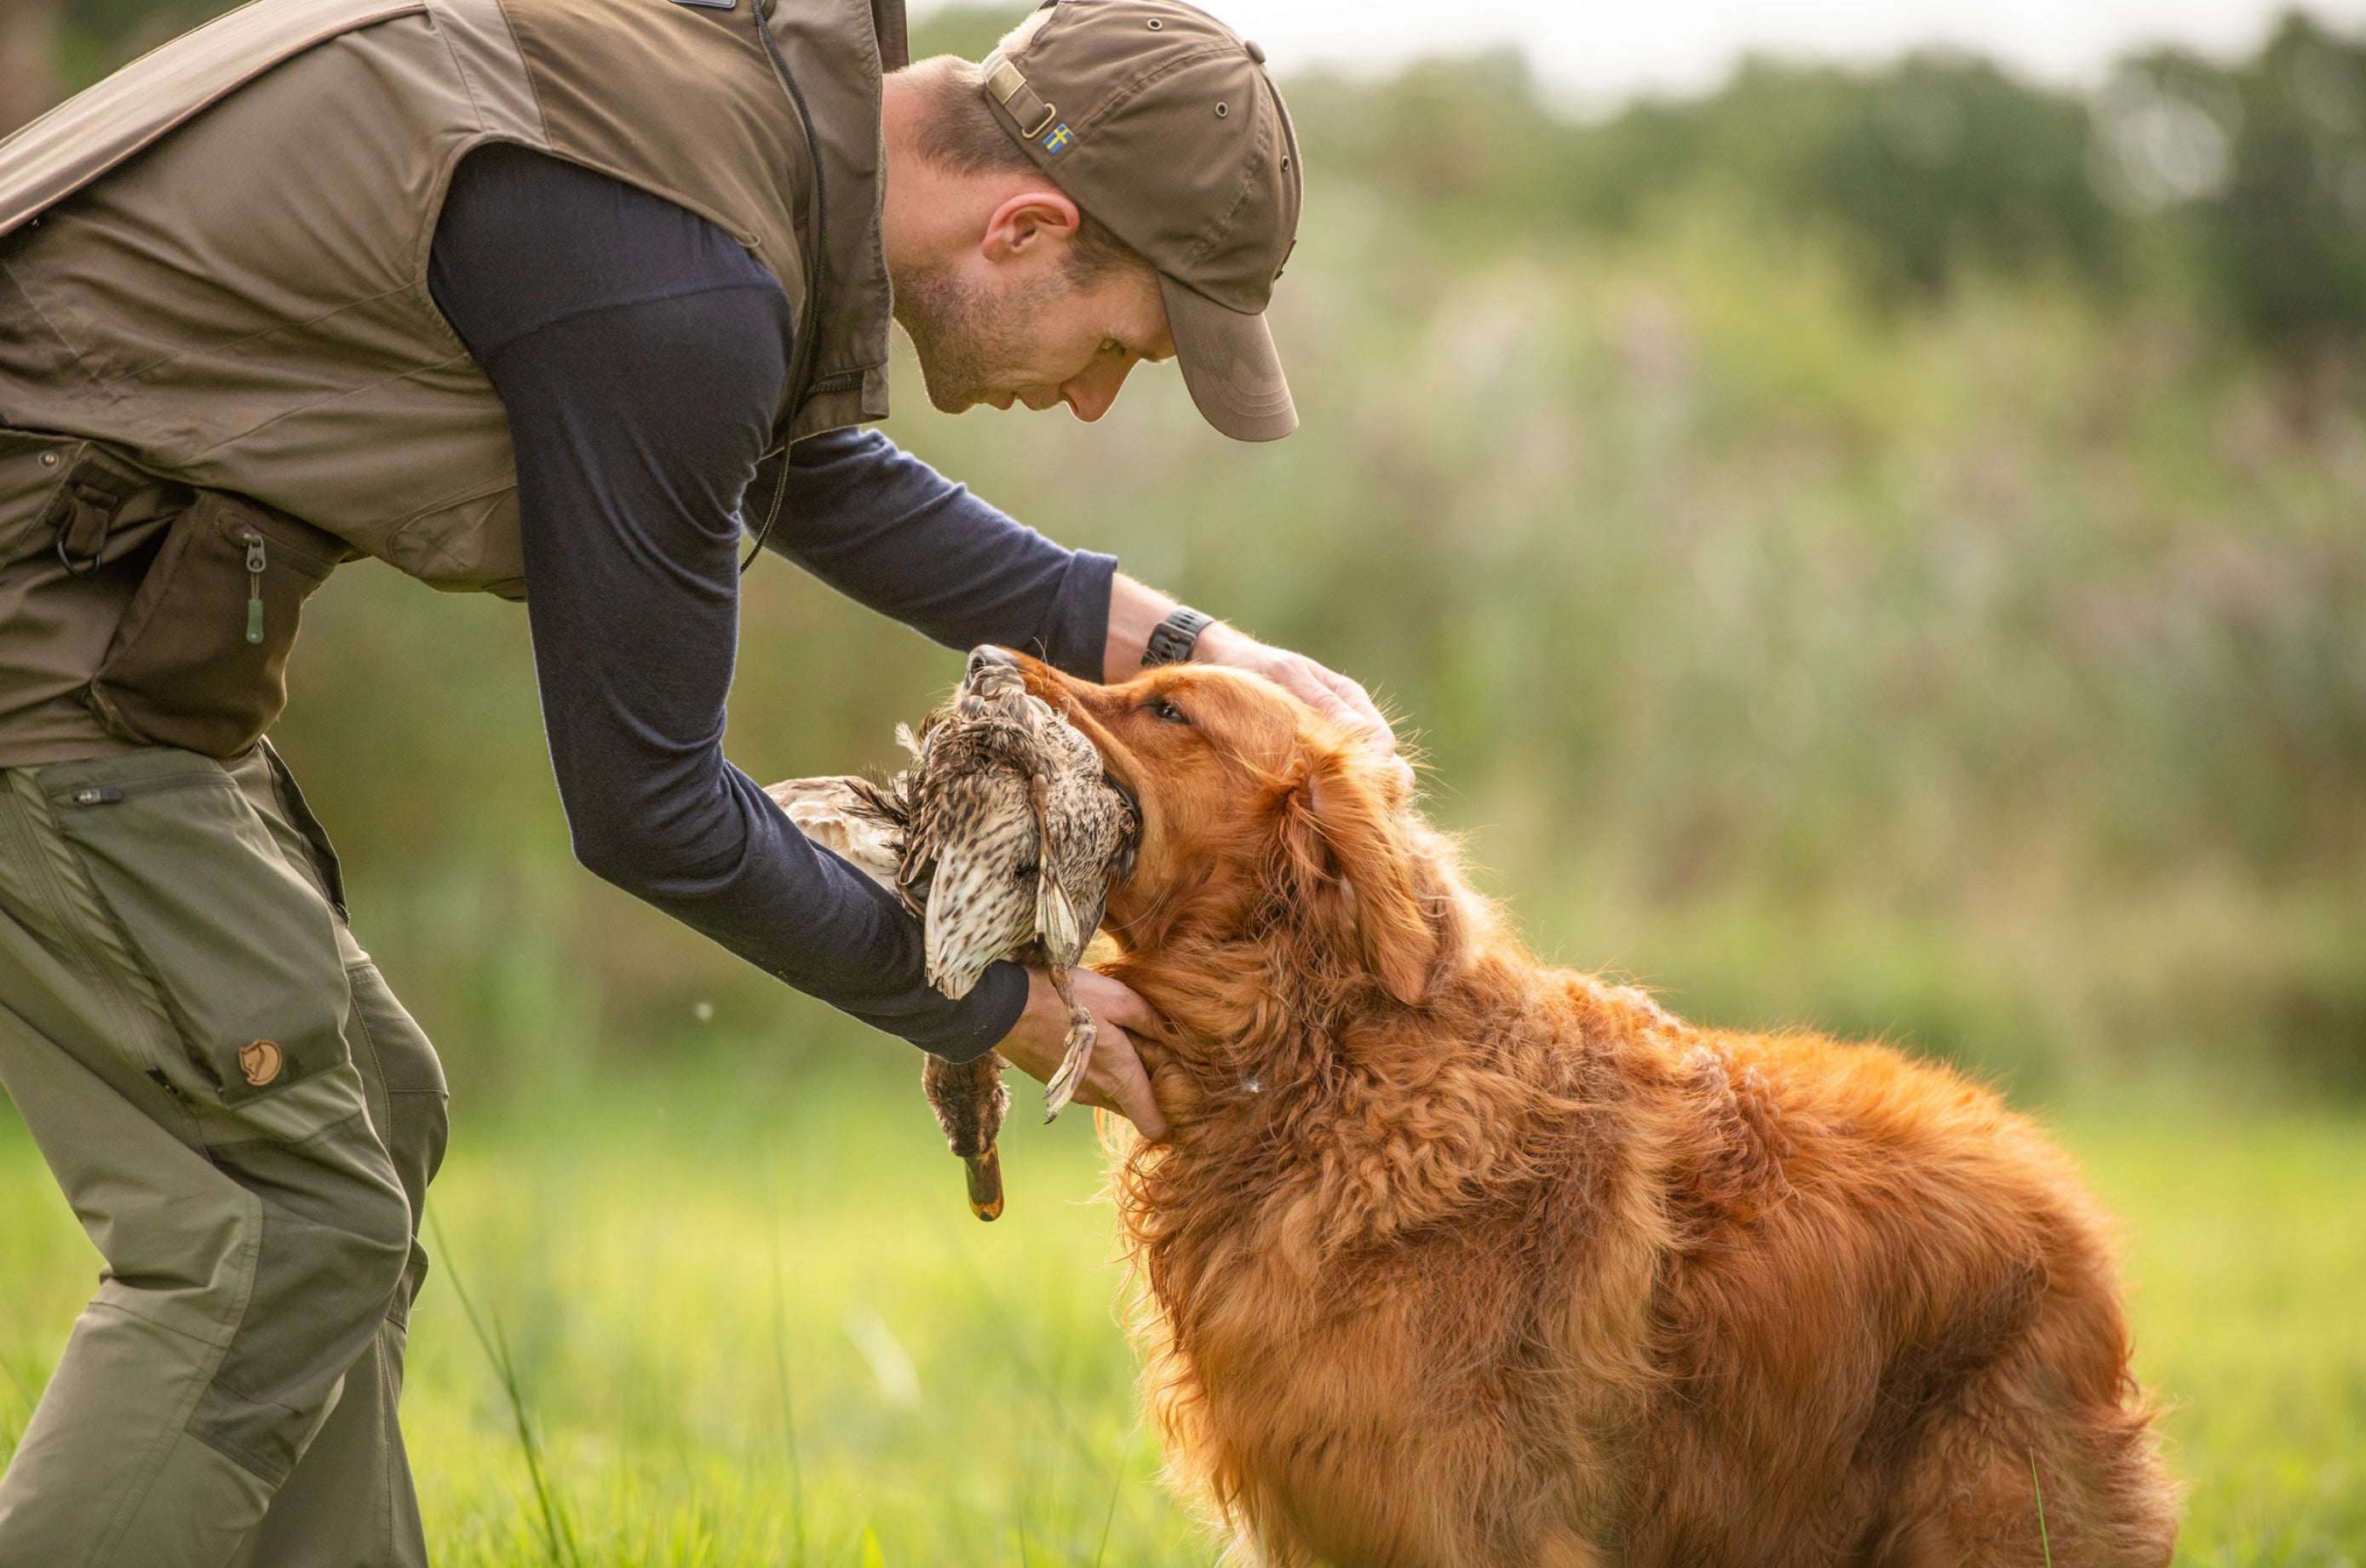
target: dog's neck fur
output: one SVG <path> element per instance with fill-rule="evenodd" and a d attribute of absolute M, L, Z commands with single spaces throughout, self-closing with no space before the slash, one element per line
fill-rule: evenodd
<path fill-rule="evenodd" d="M 1641 1030 L 1684 1030 L 1639 992 L 1537 966 L 1491 904 L 1463 881 L 1449 841 L 1407 814 L 1404 818 L 1414 891 L 1439 940 L 1424 1000 L 1410 1008 L 1391 998 L 1355 940 L 1350 889 L 1328 910 L 1289 899 L 1287 890 L 1203 876 L 1120 932 L 1127 950 L 1112 970 L 1174 1025 L 1170 1040 L 1152 1048 L 1161 1102 L 1174 1129 L 1172 1146 L 1128 1161 L 1118 1180 L 1151 1207 L 1171 1207 L 1158 1189 L 1187 1176 L 1270 1190 L 1295 1180 L 1355 1186 L 1354 1201 L 1330 1206 L 1335 1223 L 1355 1227 L 1326 1238 L 1341 1246 L 1443 1220 L 1482 1189 L 1500 1191 L 1507 1160 L 1524 1164 L 1532 1154 L 1522 1129 L 1587 1097 L 1584 1050 L 1520 1021 L 1575 993 L 1603 1010 L 1602 1040 L 1633 1040 Z M 1419 1132 L 1367 1119 L 1360 1109 L 1375 1096 L 1397 1099 L 1450 1099 L 1476 1134 L 1464 1147 L 1430 1142 L 1417 1155 L 1398 1146 Z"/>

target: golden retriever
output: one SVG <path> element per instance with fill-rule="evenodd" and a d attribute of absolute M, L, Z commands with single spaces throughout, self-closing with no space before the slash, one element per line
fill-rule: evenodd
<path fill-rule="evenodd" d="M 2168 1563 L 2177 1503 L 2131 1371 L 2107 1221 L 2062 1153 L 1989 1090 L 1943 1067 L 1802 1032 L 1752 1035 L 1689 1026 L 1639 991 L 1541 964 L 1460 874 L 1451 844 L 1421 822 L 1396 775 L 1305 705 L 1256 676 L 1184 664 L 1104 688 L 1027 661 L 1030 686 L 1072 716 L 1143 810 L 1138 864 L 1111 897 L 1107 926 L 1123 954 L 1108 967 L 1172 1022 L 1171 1038 L 1143 1043 L 1170 1139 L 1121 1144 L 1113 1182 L 1126 1247 L 1143 1284 L 1138 1326 L 1152 1411 L 1179 1483 L 1213 1507 L 1247 1559 L 1277 1568 L 1507 1568 Z"/>

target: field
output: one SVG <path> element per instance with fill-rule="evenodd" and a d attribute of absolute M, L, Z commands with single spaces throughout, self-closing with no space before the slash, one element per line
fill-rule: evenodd
<path fill-rule="evenodd" d="M 649 1078 L 595 1096 L 458 1118 L 456 1149 L 429 1207 L 443 1240 L 416 1325 L 405 1416 L 437 1562 L 448 1568 L 570 1564 L 1208 1564 L 1218 1548 L 1159 1485 L 1155 1448 L 1138 1423 L 1093 1136 L 1076 1114 L 1047 1130 L 1015 1123 L 1005 1145 L 1011 1211 L 991 1228 L 973 1223 L 916 1091 L 876 1073 L 808 1069 L 727 1080 Z M 2191 1489 L 2180 1563 L 2333 1565 L 2366 1561 L 2366 1120 L 2293 1113 L 2227 1118 L 2176 1103 L 2074 1110 L 2051 1118 L 2124 1221 L 2142 1375 L 2169 1400 L 2170 1462 Z M 11 1445 L 96 1266 L 19 1126 L 0 1125 L 0 1453 Z M 502 1378 L 468 1320 L 459 1286 L 507 1349 L 543 1474 L 538 1494 Z"/>
<path fill-rule="evenodd" d="M 1954 55 L 1843 71 L 1758 62 L 1711 95 L 1572 118 L 1508 55 L 1428 62 L 1395 79 L 1287 78 L 1310 176 L 1303 225 L 1272 316 L 1304 426 L 1287 442 L 1242 446 L 1204 427 L 1172 367 L 1142 370 L 1105 421 L 931 412 L 899 339 L 893 437 L 1026 523 L 1372 685 L 1425 762 L 1425 807 L 1545 955 L 1640 980 L 1707 1023 L 1807 1022 L 1962 1062 L 2048 1118 L 2124 1220 L 2141 1374 L 2162 1392 L 2191 1564 L 2366 1564 L 2366 43 L 2293 18 L 2250 61 L 2132 60 L 2092 94 L 2034 86 Z M 1137 1405 L 1092 1132 L 1082 1113 L 1008 1134 L 1009 1214 L 981 1227 L 921 1104 L 913 1061 L 583 872 L 553 788 L 524 614 L 355 562 L 309 604 L 277 743 L 339 845 L 362 936 L 442 1051 L 458 1098 L 405 1408 L 437 1560 L 447 1568 L 1212 1563 L 1218 1543 L 1165 1492 Z M 962 663 L 783 561 L 747 575 L 727 754 L 758 779 L 893 767 L 892 724 L 924 714 Z M 97 1265 L 0 1100 L 0 1459 L 10 1451 Z M 12 0 L 62 92 L 229 0 Z M 1025 2 L 930 13 L 918 49 L 982 55 Z"/>

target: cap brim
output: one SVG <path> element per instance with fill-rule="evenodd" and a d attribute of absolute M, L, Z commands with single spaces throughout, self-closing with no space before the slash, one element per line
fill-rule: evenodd
<path fill-rule="evenodd" d="M 1286 436 L 1299 425 L 1294 405 L 1264 315 L 1236 312 L 1162 274 L 1160 280 L 1169 329 L 1185 382 L 1200 413 L 1220 432 L 1237 440 L 1258 443 Z"/>

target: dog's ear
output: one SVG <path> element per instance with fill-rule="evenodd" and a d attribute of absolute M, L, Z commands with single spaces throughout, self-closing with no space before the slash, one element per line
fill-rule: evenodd
<path fill-rule="evenodd" d="M 1285 840 L 1302 881 L 1332 884 L 1369 965 L 1393 998 L 1410 1007 L 1424 999 L 1439 943 L 1413 886 L 1413 864 L 1391 792 L 1361 754 L 1337 747 L 1310 747 L 1301 787 L 1292 792 Z"/>

